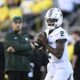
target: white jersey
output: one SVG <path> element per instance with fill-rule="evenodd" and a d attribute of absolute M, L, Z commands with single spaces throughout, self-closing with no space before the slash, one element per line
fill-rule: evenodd
<path fill-rule="evenodd" d="M 52 48 L 56 48 L 56 40 L 62 39 L 66 39 L 67 41 L 65 43 L 64 48 L 65 46 L 64 50 L 63 55 L 61 59 L 59 59 L 52 54 L 50 52 L 49 55 L 51 58 L 48 60 L 51 62 L 66 61 L 68 61 L 68 55 L 67 46 L 68 40 L 68 36 L 67 32 L 62 28 L 60 27 L 54 30 L 53 31 L 50 35 L 49 33 L 49 29 L 48 28 L 45 32 L 47 35 L 47 37 L 49 44 Z"/>
<path fill-rule="evenodd" d="M 73 71 L 70 61 L 69 63 L 68 54 L 67 48 L 68 40 L 68 36 L 67 32 L 62 28 L 60 27 L 56 29 L 51 33 L 49 35 L 49 29 L 44 32 L 47 34 L 47 37 L 49 44 L 52 48 L 56 48 L 56 40 L 62 39 L 66 39 L 67 40 L 64 45 L 64 50 L 63 55 L 61 59 L 59 59 L 52 54 L 50 52 L 49 55 L 51 58 L 50 57 L 49 62 L 47 66 L 47 74 L 45 78 L 45 80 L 73 80 Z"/>

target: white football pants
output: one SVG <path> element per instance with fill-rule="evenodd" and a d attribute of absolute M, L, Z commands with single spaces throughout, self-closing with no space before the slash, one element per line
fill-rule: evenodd
<path fill-rule="evenodd" d="M 73 71 L 71 65 L 72 64 L 67 64 L 63 63 L 59 64 L 61 63 L 48 63 L 47 69 L 48 67 L 48 72 L 45 78 L 45 80 L 74 80 L 73 77 Z"/>

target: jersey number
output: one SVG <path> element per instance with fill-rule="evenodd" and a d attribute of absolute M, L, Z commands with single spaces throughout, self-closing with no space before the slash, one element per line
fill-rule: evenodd
<path fill-rule="evenodd" d="M 60 31 L 62 37 L 63 35 L 64 37 L 64 32 L 62 31 Z"/>

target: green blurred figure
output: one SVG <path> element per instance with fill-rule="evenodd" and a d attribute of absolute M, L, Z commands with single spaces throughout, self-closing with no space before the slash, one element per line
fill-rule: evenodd
<path fill-rule="evenodd" d="M 12 25 L 12 31 L 5 36 L 5 70 L 8 75 L 9 80 L 26 80 L 27 79 L 28 80 L 28 73 L 29 73 L 31 69 L 30 64 L 30 57 L 32 53 L 32 46 L 30 42 L 29 38 L 27 34 L 24 34 L 21 32 L 22 28 L 22 18 L 17 16 L 13 18 Z"/>

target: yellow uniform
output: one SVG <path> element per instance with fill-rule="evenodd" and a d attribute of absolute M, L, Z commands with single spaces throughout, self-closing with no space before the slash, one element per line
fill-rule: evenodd
<path fill-rule="evenodd" d="M 75 45 L 71 44 L 69 45 L 68 46 L 68 52 L 69 60 L 72 61 L 73 54 L 74 50 L 74 46 Z"/>
<path fill-rule="evenodd" d="M 7 7 L 8 6 L 2 6 L 4 7 L 0 7 L 0 21 L 2 22 L 6 20 L 8 17 L 9 19 L 9 11 Z"/>
<path fill-rule="evenodd" d="M 40 13 L 45 10 L 50 9 L 48 8 L 52 7 L 53 3 L 53 0 L 36 0 L 36 2 L 33 6 L 33 13 Z"/>
<path fill-rule="evenodd" d="M 22 14 L 21 9 L 17 7 L 18 8 L 14 8 L 10 9 L 9 13 L 10 11 L 9 15 L 10 13 L 10 19 L 11 19 L 15 16 L 22 16 Z"/>

